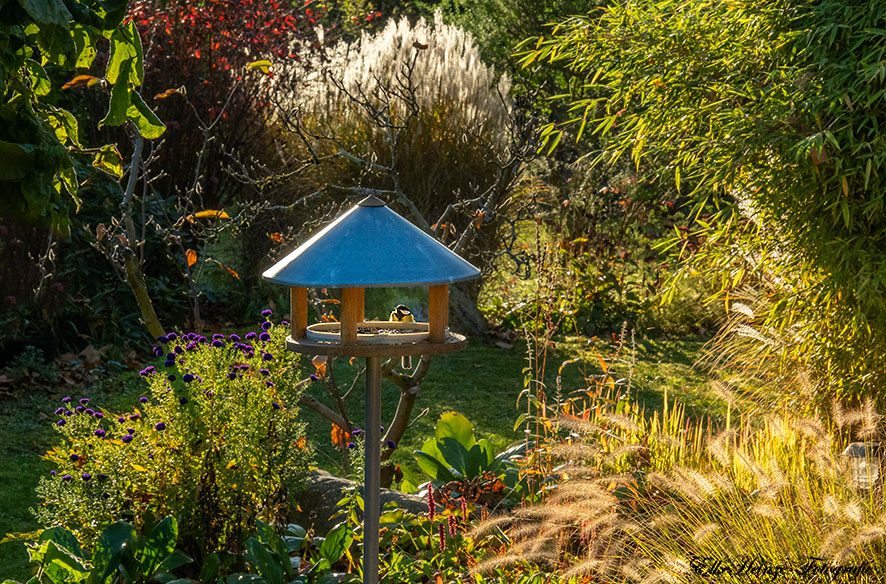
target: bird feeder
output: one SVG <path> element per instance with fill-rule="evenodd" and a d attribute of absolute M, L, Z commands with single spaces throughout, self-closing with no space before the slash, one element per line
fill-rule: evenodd
<path fill-rule="evenodd" d="M 467 338 L 448 329 L 449 284 L 479 278 L 480 271 L 429 235 L 390 209 L 378 198 L 371 195 L 347 211 L 263 274 L 265 280 L 291 287 L 291 334 L 287 339 L 287 349 L 304 354 L 366 358 L 365 467 L 364 505 L 364 584 L 374 584 L 378 581 L 380 492 L 381 358 L 450 353 L 464 348 Z M 364 314 L 365 288 L 428 286 L 428 322 L 367 321 Z M 341 288 L 340 322 L 308 324 L 308 288 Z"/>
<path fill-rule="evenodd" d="M 848 459 L 851 483 L 859 490 L 869 490 L 876 484 L 880 477 L 880 467 L 882 463 L 880 442 L 852 442 L 842 453 L 843 459 Z"/>

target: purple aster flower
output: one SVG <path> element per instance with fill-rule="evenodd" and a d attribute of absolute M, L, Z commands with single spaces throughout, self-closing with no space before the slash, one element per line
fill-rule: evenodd
<path fill-rule="evenodd" d="M 139 402 L 143 404 L 149 402 L 149 398 L 143 396 L 139 398 Z"/>
<path fill-rule="evenodd" d="M 284 326 L 288 326 L 290 324 L 289 321 L 283 320 L 280 324 Z"/>
<path fill-rule="evenodd" d="M 270 316 L 273 314 L 271 309 L 266 309 L 261 312 L 261 316 L 265 318 L 271 317 Z"/>
<path fill-rule="evenodd" d="M 69 458 L 72 462 L 76 462 L 80 459 L 79 455 L 75 454 L 71 454 Z"/>
<path fill-rule="evenodd" d="M 357 437 L 362 436 L 363 432 L 361 429 L 356 429 L 351 432 L 352 436 Z"/>
<path fill-rule="evenodd" d="M 171 367 L 175 366 L 175 361 L 173 360 L 168 360 L 164 362 L 164 367 L 168 368 Z"/>
<path fill-rule="evenodd" d="M 192 374 L 188 373 L 183 376 L 182 379 L 185 383 L 189 383 L 193 381 L 194 380 L 194 376 Z"/>
<path fill-rule="evenodd" d="M 63 415 L 65 409 L 64 407 L 60 407 L 55 410 L 55 415 Z"/>
<path fill-rule="evenodd" d="M 144 377 L 153 374 L 156 370 L 154 366 L 149 366 L 139 372 L 139 375 Z"/>
<path fill-rule="evenodd" d="M 58 471 L 56 470 L 51 470 L 50 473 L 52 475 L 57 475 Z"/>
<path fill-rule="evenodd" d="M 266 368 L 261 368 L 259 371 L 262 376 L 266 376 L 265 377 L 270 375 L 270 371 Z"/>
<path fill-rule="evenodd" d="M 102 493 L 102 497 L 105 499 L 111 498 L 109 497 L 111 496 L 107 493 Z"/>
<path fill-rule="evenodd" d="M 159 343 L 164 344 L 168 343 L 168 339 L 169 340 L 167 336 L 160 336 L 155 340 Z"/>
<path fill-rule="evenodd" d="M 152 352 L 155 357 L 159 357 L 162 355 L 163 351 L 162 347 L 158 345 L 152 348 Z"/>
<path fill-rule="evenodd" d="M 86 408 L 84 406 L 80 405 L 81 406 L 77 406 L 75 409 L 76 412 L 80 413 L 84 412 Z"/>
<path fill-rule="evenodd" d="M 73 412 L 69 410 L 66 410 L 64 413 L 65 416 L 72 416 L 73 414 Z"/>
<path fill-rule="evenodd" d="M 318 375 L 312 374 L 310 376 L 311 381 L 314 382 L 318 381 L 319 379 Z"/>
<path fill-rule="evenodd" d="M 352 449 L 356 448 L 356 444 L 353 442 L 348 442 L 347 448 Z"/>
<path fill-rule="evenodd" d="M 175 354 L 179 355 L 183 354 L 184 350 L 181 345 L 176 345 L 174 350 Z"/>
<path fill-rule="evenodd" d="M 73 476 L 69 474 L 66 474 L 62 476 L 62 480 L 67 481 L 69 481 L 73 479 Z"/>
<path fill-rule="evenodd" d="M 184 357 L 179 359 L 179 364 L 184 365 L 185 361 Z"/>
<path fill-rule="evenodd" d="M 214 396 L 214 392 L 212 391 L 206 390 L 208 391 L 204 391 L 204 395 L 209 398 L 211 398 Z"/>
<path fill-rule="evenodd" d="M 122 423 L 121 424 L 126 422 L 126 418 L 122 416 L 117 418 L 118 423 Z"/>
<path fill-rule="evenodd" d="M 176 358 L 176 354 L 173 352 L 169 352 L 166 356 L 166 360 L 175 360 Z"/>
<path fill-rule="evenodd" d="M 270 353 L 264 353 L 262 358 L 266 361 L 270 361 L 273 360 L 273 355 Z"/>
<path fill-rule="evenodd" d="M 98 474 L 96 478 L 101 481 L 103 481 L 108 479 L 108 475 L 104 474 Z"/>
<path fill-rule="evenodd" d="M 265 323 L 264 321 L 261 325 L 262 330 L 267 331 L 271 329 L 272 327 L 272 323 L 267 321 Z"/>
<path fill-rule="evenodd" d="M 101 412 L 96 412 L 92 415 L 95 417 L 100 419 L 104 417 L 104 414 Z"/>
<path fill-rule="evenodd" d="M 60 419 L 56 421 L 56 425 L 59 426 L 63 426 L 66 424 L 66 420 L 62 419 Z"/>
<path fill-rule="evenodd" d="M 272 408 L 276 410 L 282 409 L 279 403 L 277 402 L 272 402 Z"/>
<path fill-rule="evenodd" d="M 159 423 L 155 424 L 154 429 L 158 431 L 163 431 L 167 428 L 164 422 L 157 422 Z"/>
<path fill-rule="evenodd" d="M 188 399 L 185 397 L 183 397 L 179 399 L 180 406 L 181 404 L 182 406 L 188 403 Z"/>
<path fill-rule="evenodd" d="M 386 443 L 387 448 L 392 450 L 396 449 L 396 443 L 392 440 L 388 440 Z"/>
<path fill-rule="evenodd" d="M 256 338 L 257 334 L 254 332 L 249 332 L 245 335 L 245 339 L 247 340 L 251 340 L 255 338 Z"/>
<path fill-rule="evenodd" d="M 89 402 L 89 398 L 83 398 L 79 400 L 79 403 L 83 405 L 87 405 Z"/>
<path fill-rule="evenodd" d="M 273 382 L 269 380 L 265 380 L 266 385 L 269 387 L 274 387 L 274 383 Z"/>
<path fill-rule="evenodd" d="M 197 343 L 193 341 L 192 341 L 186 346 L 185 350 L 188 351 L 192 351 L 196 349 L 197 347 Z"/>
<path fill-rule="evenodd" d="M 259 339 L 266 342 L 269 341 L 271 337 L 270 336 L 267 332 L 262 332 L 260 336 L 259 335 Z"/>
<path fill-rule="evenodd" d="M 94 415 L 95 413 L 94 409 L 88 408 L 84 410 L 84 413 L 88 415 Z"/>
<path fill-rule="evenodd" d="M 135 435 L 133 434 L 137 431 L 133 428 L 129 428 L 128 427 L 127 432 L 130 435 Z"/>
<path fill-rule="evenodd" d="M 66 396 L 61 399 L 61 400 L 63 403 L 67 403 L 71 401 L 72 398 L 70 396 Z"/>
<path fill-rule="evenodd" d="M 132 441 L 133 440 L 133 436 L 131 435 L 124 435 L 121 439 L 122 442 L 124 443 L 128 443 Z"/>
<path fill-rule="evenodd" d="M 218 340 L 215 340 L 211 343 L 213 347 L 215 347 L 219 348 L 224 347 L 224 343 L 222 340 L 216 339 Z"/>
<path fill-rule="evenodd" d="M 129 420 L 134 421 L 138 420 L 141 418 L 140 414 L 136 413 L 129 416 Z"/>
<path fill-rule="evenodd" d="M 227 374 L 227 378 L 231 380 L 232 380 L 236 379 L 237 375 L 235 374 L 237 373 L 231 372 Z"/>
<path fill-rule="evenodd" d="M 384 426 L 380 426 L 380 431 L 383 432 L 385 431 L 385 427 Z"/>
<path fill-rule="evenodd" d="M 173 332 L 172 332 L 167 335 L 167 339 L 170 341 L 172 341 L 176 340 L 178 336 L 177 333 Z"/>
<path fill-rule="evenodd" d="M 202 383 L 203 379 L 200 375 L 195 375 L 195 379 L 196 378 L 198 382 Z"/>
<path fill-rule="evenodd" d="M 93 476 L 89 473 L 83 473 L 81 476 L 82 480 L 87 481 L 89 481 L 92 477 Z"/>
<path fill-rule="evenodd" d="M 101 429 L 97 429 L 92 433 L 96 436 L 100 438 L 105 438 L 106 434 L 105 430 Z"/>
<path fill-rule="evenodd" d="M 168 381 L 173 382 L 177 380 L 176 375 L 172 374 L 171 374 L 167 376 Z"/>
<path fill-rule="evenodd" d="M 238 366 L 241 371 L 245 371 L 250 369 L 250 366 L 247 364 L 242 364 Z"/>

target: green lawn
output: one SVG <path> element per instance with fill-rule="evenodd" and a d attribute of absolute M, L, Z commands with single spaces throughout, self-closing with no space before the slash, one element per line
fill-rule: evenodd
<path fill-rule="evenodd" d="M 501 348 L 475 339 L 463 352 L 436 357 L 425 380 L 413 415 L 428 410 L 408 431 L 393 458 L 394 462 L 416 468 L 411 454 L 430 435 L 440 414 L 452 410 L 460 411 L 473 422 L 478 437 L 488 437 L 496 448 L 502 448 L 520 437 L 512 428 L 519 413 L 525 410 L 525 401 L 517 408 L 517 398 L 523 388 L 523 369 L 527 363 L 525 342 L 518 342 L 511 348 Z M 28 509 L 38 504 L 34 491 L 40 475 L 50 470 L 50 465 L 39 457 L 53 442 L 52 413 L 63 395 L 92 398 L 94 403 L 109 409 L 129 407 L 143 392 L 142 380 L 129 371 L 84 389 L 74 388 L 62 393 L 57 389 L 28 388 L 16 398 L 3 402 L 0 408 L 0 448 L 4 463 L 0 469 L 0 533 L 31 531 L 37 527 Z M 706 375 L 692 369 L 692 364 L 703 344 L 701 338 L 663 341 L 643 340 L 637 343 L 632 390 L 648 411 L 660 409 L 665 388 L 671 397 L 678 396 L 694 415 L 722 415 L 721 406 L 707 395 Z M 557 371 L 563 361 L 587 353 L 588 341 L 578 337 L 556 339 L 556 346 L 548 355 L 545 380 L 549 395 L 554 395 Z M 0 544 L 0 581 L 6 578 L 25 580 L 29 575 L 24 547 L 18 542 Z M 311 412 L 305 412 L 311 442 L 318 446 L 317 464 L 332 470 L 329 423 Z M 585 387 L 578 362 L 564 368 L 561 386 L 564 393 Z M 384 384 L 383 389 L 383 424 L 391 419 L 398 399 L 398 388 Z M 363 382 L 354 391 L 350 415 L 362 426 Z M 336 364 L 336 374 L 341 382 L 353 376 L 355 369 L 341 358 Z M 591 353 L 587 363 L 587 374 L 600 373 L 596 357 Z M 627 375 L 628 363 L 618 363 L 616 368 L 619 375 Z M 623 350 L 622 357 L 629 357 L 630 353 Z"/>

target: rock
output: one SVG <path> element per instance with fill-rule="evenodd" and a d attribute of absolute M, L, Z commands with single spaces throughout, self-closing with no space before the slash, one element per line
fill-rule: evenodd
<path fill-rule="evenodd" d="M 288 522 L 299 524 L 307 529 L 313 528 L 316 535 L 324 535 L 341 520 L 329 520 L 337 510 L 336 504 L 344 497 L 345 489 L 353 487 L 356 483 L 347 479 L 333 475 L 323 470 L 313 470 L 302 489 L 294 493 L 292 498 L 301 510 L 294 509 L 289 512 Z M 427 513 L 427 503 L 422 497 L 388 489 L 381 489 L 380 496 L 382 511 L 388 503 L 392 502 L 399 508 L 411 513 Z M 358 490 L 362 494 L 364 485 L 359 485 Z M 363 514 L 358 510 L 361 520 Z"/>

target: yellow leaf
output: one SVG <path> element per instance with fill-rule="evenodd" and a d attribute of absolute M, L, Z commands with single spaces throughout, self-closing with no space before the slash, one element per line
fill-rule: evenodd
<path fill-rule="evenodd" d="M 185 219 L 190 222 L 194 222 L 197 219 L 230 219 L 230 216 L 223 210 L 205 210 L 199 212 L 195 214 L 186 216 Z"/>
<path fill-rule="evenodd" d="M 149 470 L 144 467 L 134 463 L 133 462 L 132 467 L 133 469 L 140 472 L 146 472 Z"/>
<path fill-rule="evenodd" d="M 327 356 L 318 355 L 313 358 L 312 362 L 318 372 L 318 376 L 323 377 L 325 374 L 326 370 Z"/>
<path fill-rule="evenodd" d="M 164 99 L 169 97 L 175 94 L 180 94 L 181 92 L 177 89 L 170 88 L 161 93 L 155 95 L 154 98 L 157 99 Z"/>
<path fill-rule="evenodd" d="M 271 61 L 267 60 L 258 60 L 248 63 L 246 66 L 247 69 L 255 69 L 259 70 L 262 74 L 270 74 L 269 68 L 273 65 Z"/>
<path fill-rule="evenodd" d="M 229 469 L 235 466 L 236 466 L 237 462 L 236 460 L 231 460 L 225 467 L 225 469 Z"/>
<path fill-rule="evenodd" d="M 62 88 L 63 90 L 81 86 L 85 85 L 87 86 L 91 86 L 99 82 L 99 81 L 96 77 L 88 75 L 78 75 L 63 85 Z"/>
<path fill-rule="evenodd" d="M 192 249 L 186 250 L 186 258 L 188 267 L 189 267 L 195 264 L 197 260 L 197 252 Z"/>

